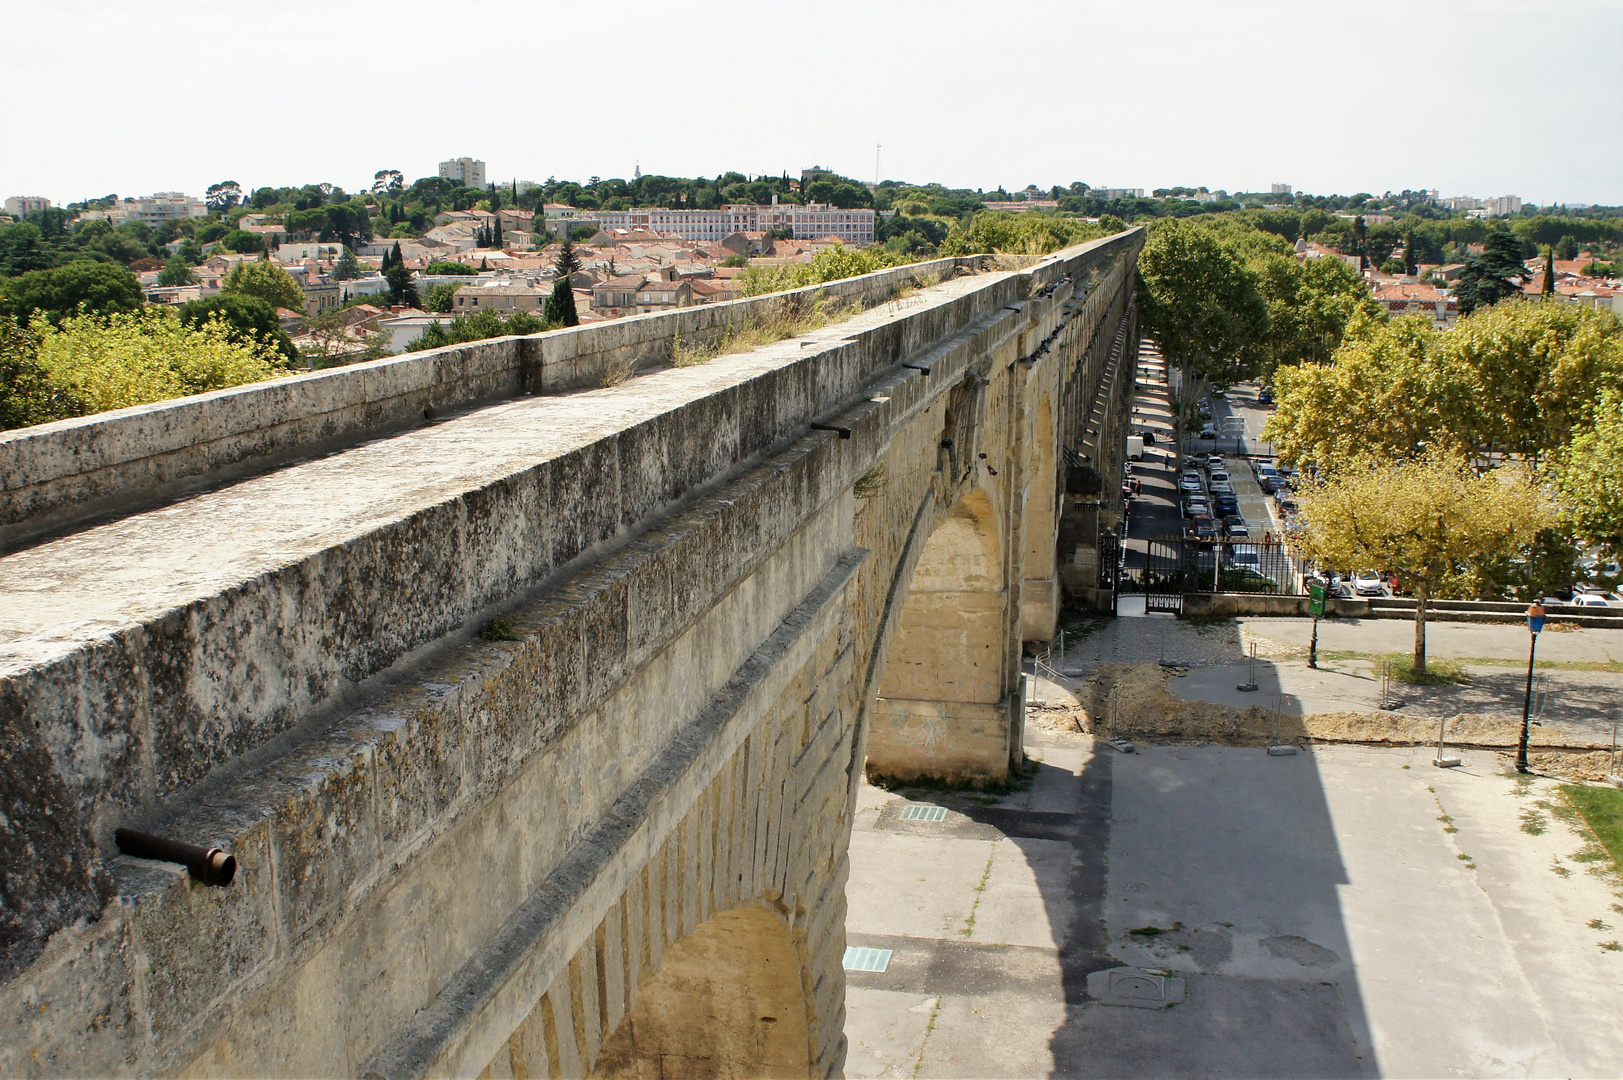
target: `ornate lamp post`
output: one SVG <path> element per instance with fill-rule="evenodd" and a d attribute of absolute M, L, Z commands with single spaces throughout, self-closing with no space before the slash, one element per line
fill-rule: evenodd
<path fill-rule="evenodd" d="M 1523 715 L 1516 764 L 1517 773 L 1529 774 L 1528 752 L 1530 729 L 1530 711 L 1537 637 L 1542 628 L 1546 612 L 1544 607 L 1536 601 L 1527 608 L 1527 618 L 1530 635 L 1530 645 Z"/>

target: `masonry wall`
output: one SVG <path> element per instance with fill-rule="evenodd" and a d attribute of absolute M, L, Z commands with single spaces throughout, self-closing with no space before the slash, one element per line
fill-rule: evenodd
<path fill-rule="evenodd" d="M 889 653 L 928 537 L 968 498 L 985 500 L 996 521 L 1000 697 L 1002 754 L 1019 753 L 1020 594 L 1034 456 L 1027 432 L 1031 400 L 1062 399 L 1076 373 L 1061 347 L 1104 320 L 1141 235 L 1133 232 L 1007 272 L 945 283 L 910 309 L 871 312 L 811 350 L 792 343 L 559 401 L 600 425 L 577 451 L 490 476 L 234 588 L 199 600 L 167 637 L 144 625 L 7 673 L 0 708 L 7 748 L 29 750 L 27 773 L 5 761 L 8 843 L 64 841 L 78 868 L 54 877 L 21 857 L 8 863 L 7 968 L 0 986 L 0 1071 L 5 1074 L 412 1075 L 577 1075 L 589 1068 L 671 946 L 715 914 L 749 907 L 778 919 L 801 967 L 812 1076 L 835 1075 L 843 1065 L 843 893 L 850 815 Z M 169 868 L 108 853 L 107 828 L 176 822 L 231 847 L 242 867 L 230 890 L 205 889 Z M 170 744 L 179 772 L 128 769 L 84 751 L 96 737 L 128 731 L 138 752 L 179 716 L 198 719 Z M 495 436 L 534 429 L 536 418 L 512 401 L 489 411 Z M 503 641 L 473 633 L 495 611 L 508 616 Z M 401 567 L 445 576 L 457 589 L 433 590 Z M 152 679 L 185 655 L 187 679 Z M 320 595 L 344 595 L 346 624 Z"/>

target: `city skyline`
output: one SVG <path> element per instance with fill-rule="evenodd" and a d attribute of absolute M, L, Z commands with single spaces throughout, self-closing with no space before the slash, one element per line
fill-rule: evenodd
<path fill-rule="evenodd" d="M 1442 2 L 1367 5 L 1354 23 L 1328 10 L 1293 12 L 1288 23 L 1263 4 L 1161 4 L 1153 15 L 1092 4 L 1028 4 L 1009 17 L 961 4 L 863 6 L 832 0 L 814 18 L 772 7 L 741 26 L 697 12 L 650 11 L 607 63 L 614 70 L 653 72 L 648 79 L 602 79 L 605 61 L 586 50 L 540 48 L 543 94 L 484 94 L 478 86 L 423 94 L 409 87 L 439 70 L 460 71 L 437 37 L 419 31 L 444 19 L 442 10 L 408 2 L 394 7 L 388 24 L 366 28 L 385 96 L 398 81 L 398 118 L 343 90 L 344 66 L 292 56 L 270 77 L 175 65 L 141 75 L 141 93 L 110 95 L 105 81 L 81 73 L 117 70 L 116 57 L 155 52 L 202 55 L 254 27 L 249 17 L 187 3 L 160 26 L 114 4 L 24 2 L 8 18 L 9 29 L 34 45 L 0 74 L 7 99 L 51 102 L 52 109 L 17 110 L 0 136 L 0 190 L 67 201 L 179 189 L 195 194 L 223 178 L 258 187 L 328 181 L 355 191 L 381 167 L 428 177 L 447 156 L 483 158 L 493 180 L 630 176 L 634 169 L 683 177 L 733 169 L 774 173 L 820 164 L 867 181 L 874 178 L 876 143 L 880 178 L 989 189 L 1074 182 L 1125 187 L 1199 186 L 1258 192 L 1279 181 L 1319 195 L 1424 187 L 1480 197 L 1514 193 L 1533 203 L 1623 203 L 1623 147 L 1571 100 L 1606 102 L 1623 93 L 1623 73 L 1611 65 L 1546 84 L 1537 73 L 1576 42 L 1623 44 L 1623 2 L 1584 0 L 1529 18 L 1520 4 L 1474 4 L 1469 20 Z M 603 34 L 604 21 L 589 10 L 474 2 L 459 20 L 532 29 L 537 41 L 584 41 Z M 676 60 L 724 54 L 760 57 L 779 66 L 708 64 L 711 85 L 684 73 L 663 91 L 658 72 L 677 70 Z M 536 72 L 532 61 L 490 61 L 479 75 L 521 89 Z M 184 102 L 185 119 L 156 126 L 149 118 L 163 101 Z M 293 2 L 289 20 L 330 17 L 330 6 Z M 64 19 L 97 24 L 98 35 L 62 35 Z M 514 139 L 515 114 L 536 134 Z M 336 106 L 312 112 L 309 99 Z"/>

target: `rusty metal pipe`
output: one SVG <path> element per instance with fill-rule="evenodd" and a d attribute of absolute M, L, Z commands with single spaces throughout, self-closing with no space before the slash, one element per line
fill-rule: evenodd
<path fill-rule="evenodd" d="M 232 883 L 237 867 L 235 857 L 217 848 L 205 848 L 201 846 L 173 840 L 126 828 L 117 828 L 114 837 L 118 849 L 125 855 L 186 865 L 193 877 L 206 885 L 224 887 Z"/>

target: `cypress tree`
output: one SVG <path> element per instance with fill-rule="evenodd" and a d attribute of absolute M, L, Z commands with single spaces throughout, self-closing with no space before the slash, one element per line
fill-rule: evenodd
<path fill-rule="evenodd" d="M 495 248 L 500 248 L 503 246 L 500 219 L 499 217 L 495 219 L 493 227 L 493 234 L 491 246 Z"/>
<path fill-rule="evenodd" d="M 578 325 L 578 316 L 576 311 L 572 287 L 568 278 L 559 278 L 545 304 L 544 313 L 546 320 L 553 325 L 570 326 Z"/>
<path fill-rule="evenodd" d="M 1541 289 L 1541 298 L 1553 298 L 1556 293 L 1555 287 L 1554 254 L 1554 248 L 1552 244 L 1547 250 L 1544 271 L 1544 278 Z"/>
<path fill-rule="evenodd" d="M 391 268 L 402 265 L 403 259 L 399 242 L 397 240 L 393 245 L 389 257 L 389 264 Z"/>
<path fill-rule="evenodd" d="M 481 272 L 488 270 L 488 260 L 482 256 L 480 267 Z"/>

